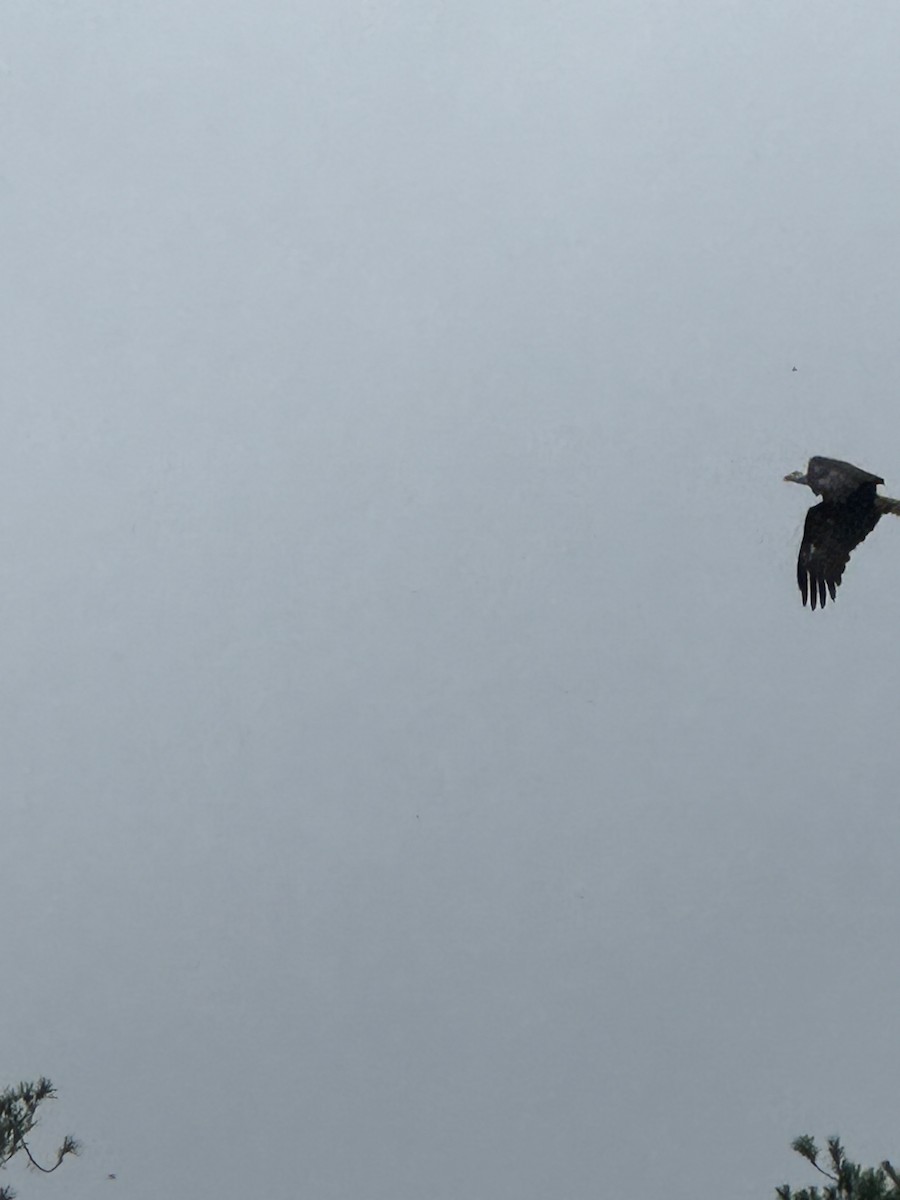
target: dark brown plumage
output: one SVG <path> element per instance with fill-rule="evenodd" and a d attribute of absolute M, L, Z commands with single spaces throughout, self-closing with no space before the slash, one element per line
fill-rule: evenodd
<path fill-rule="evenodd" d="M 809 601 L 812 610 L 824 606 L 828 594 L 834 600 L 851 553 L 873 530 L 884 513 L 900 514 L 900 501 L 877 495 L 876 488 L 884 480 L 847 462 L 816 456 L 809 460 L 807 473 L 795 472 L 786 476 L 784 480 L 808 485 L 822 500 L 808 510 L 797 565 L 797 578 L 804 605 Z"/>

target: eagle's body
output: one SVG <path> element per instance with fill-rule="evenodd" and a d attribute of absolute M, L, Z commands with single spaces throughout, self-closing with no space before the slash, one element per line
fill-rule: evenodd
<path fill-rule="evenodd" d="M 808 485 L 822 500 L 808 510 L 797 565 L 797 577 L 804 605 L 809 601 L 812 609 L 826 604 L 826 588 L 833 601 L 851 552 L 870 534 L 886 511 L 900 516 L 900 501 L 877 495 L 876 488 L 884 480 L 847 462 L 816 456 L 809 460 L 807 473 L 795 472 L 785 477 L 786 481 Z"/>

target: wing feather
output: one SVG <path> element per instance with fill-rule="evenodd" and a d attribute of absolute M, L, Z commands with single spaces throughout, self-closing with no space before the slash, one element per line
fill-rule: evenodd
<path fill-rule="evenodd" d="M 812 610 L 825 606 L 827 593 L 834 600 L 851 553 L 877 525 L 882 514 L 869 503 L 849 503 L 835 504 L 824 501 L 810 508 L 807 514 L 797 565 L 798 582 L 804 606 L 808 600 Z"/>

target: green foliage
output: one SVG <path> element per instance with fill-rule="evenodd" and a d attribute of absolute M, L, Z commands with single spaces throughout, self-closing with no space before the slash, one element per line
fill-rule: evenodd
<path fill-rule="evenodd" d="M 0 1092 L 0 1167 L 4 1166 L 17 1154 L 24 1154 L 29 1166 L 44 1173 L 51 1173 L 59 1167 L 66 1156 L 78 1154 L 79 1146 L 75 1139 L 67 1135 L 56 1153 L 56 1159 L 52 1166 L 43 1166 L 33 1157 L 27 1138 L 38 1123 L 37 1110 L 44 1101 L 55 1098 L 56 1092 L 49 1080 L 42 1077 L 33 1083 L 23 1083 Z M 0 1187 L 0 1200 L 14 1200 L 15 1193 L 8 1187 Z"/>
<path fill-rule="evenodd" d="M 788 1184 L 775 1189 L 779 1200 L 900 1200 L 900 1178 L 889 1161 L 885 1160 L 879 1167 L 865 1168 L 848 1160 L 838 1137 L 827 1139 L 827 1157 L 822 1153 L 811 1136 L 803 1135 L 792 1142 L 792 1148 L 812 1165 L 829 1183 L 793 1192 Z"/>

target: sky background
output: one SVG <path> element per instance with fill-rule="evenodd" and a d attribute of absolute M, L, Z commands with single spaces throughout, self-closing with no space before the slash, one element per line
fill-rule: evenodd
<path fill-rule="evenodd" d="M 72 1130 L 86 1151 L 48 1180 L 6 1170 L 21 1199 L 585 1200 L 621 1196 L 761 1198 L 812 1180 L 788 1145 L 798 1133 L 839 1134 L 864 1162 L 900 1156 L 900 991 L 898 863 L 900 523 L 886 518 L 853 559 L 834 608 L 803 610 L 793 567 L 810 492 L 781 483 L 814 452 L 848 459 L 886 477 L 886 493 L 900 496 L 900 8 L 893 2 L 518 0 L 255 0 L 7 0 L 0 13 L 0 362 L 0 796 L 4 931 L 0 1083 L 49 1074 L 61 1093 L 37 1140 L 46 1151 Z"/>

